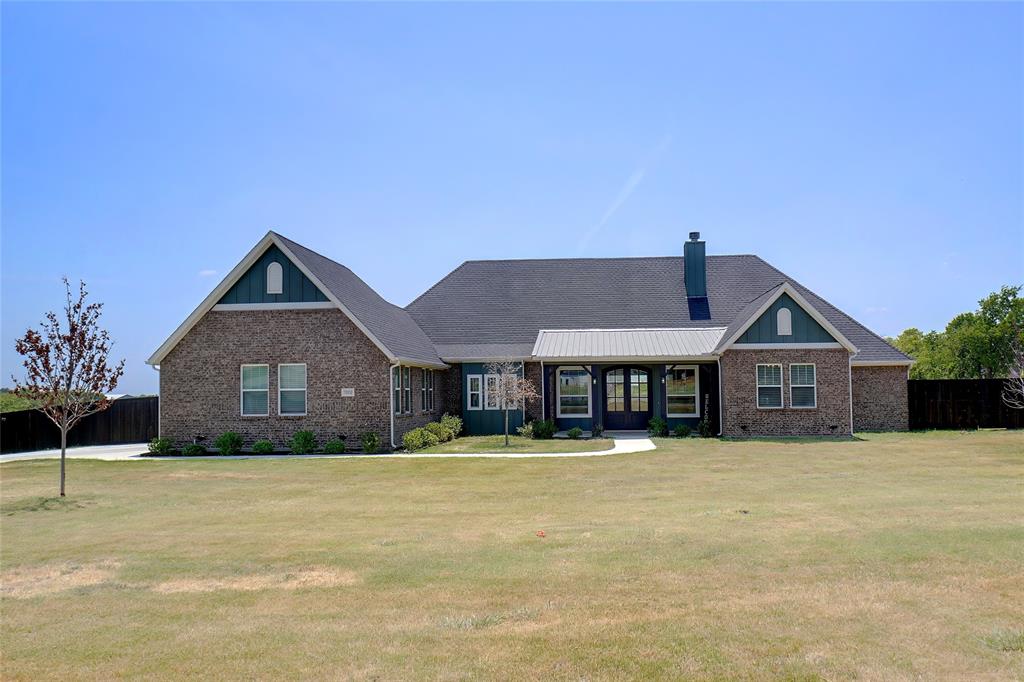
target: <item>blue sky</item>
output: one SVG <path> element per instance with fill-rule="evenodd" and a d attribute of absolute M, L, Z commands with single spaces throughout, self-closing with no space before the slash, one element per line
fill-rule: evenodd
<path fill-rule="evenodd" d="M 270 227 L 346 264 L 392 302 L 404 305 L 465 259 L 679 254 L 688 231 L 701 230 L 712 254 L 757 253 L 880 333 L 893 335 L 906 327 L 937 328 L 1002 284 L 1024 282 L 1024 17 L 1023 4 L 181 4 L 2 4 L 2 348 L 2 384 L 20 368 L 13 340 L 61 302 L 61 275 L 85 279 L 105 306 L 105 321 L 128 365 L 121 391 L 155 391 L 158 377 L 143 361 Z"/>

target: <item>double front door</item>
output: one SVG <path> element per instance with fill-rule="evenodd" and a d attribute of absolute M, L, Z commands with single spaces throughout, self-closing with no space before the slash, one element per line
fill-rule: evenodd
<path fill-rule="evenodd" d="M 604 374 L 605 415 L 604 428 L 608 430 L 645 430 L 652 415 L 653 401 L 650 386 L 650 372 L 647 368 L 633 367 L 620 367 L 606 370 Z"/>

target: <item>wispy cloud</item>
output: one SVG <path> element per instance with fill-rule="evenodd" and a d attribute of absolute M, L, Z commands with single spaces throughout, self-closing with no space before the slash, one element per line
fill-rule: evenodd
<path fill-rule="evenodd" d="M 577 245 L 577 252 L 582 252 L 592 240 L 628 200 L 632 194 L 643 181 L 649 171 L 666 152 L 673 142 L 673 136 L 667 133 L 645 157 L 639 165 L 627 179 L 607 208 L 598 222 L 583 234 Z"/>
<path fill-rule="evenodd" d="M 201 278 L 208 278 L 217 275 L 217 271 L 213 269 L 203 269 L 198 272 L 198 276 Z"/>

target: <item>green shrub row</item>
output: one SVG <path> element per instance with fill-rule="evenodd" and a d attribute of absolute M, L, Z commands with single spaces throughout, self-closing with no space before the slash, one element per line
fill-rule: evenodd
<path fill-rule="evenodd" d="M 410 452 L 435 446 L 441 443 L 451 441 L 461 433 L 463 424 L 461 418 L 447 414 L 445 414 L 439 422 L 431 422 L 422 427 L 413 429 L 404 434 L 402 441 L 403 448 Z"/>
<path fill-rule="evenodd" d="M 292 454 L 310 454 L 320 452 L 327 454 L 343 454 L 346 450 L 346 436 L 340 435 L 330 438 L 321 447 L 313 431 L 301 430 L 295 433 L 286 446 Z M 229 431 L 220 435 L 213 443 L 213 448 L 221 455 L 228 456 L 240 454 L 244 446 L 243 438 L 237 432 Z M 176 449 L 171 439 L 158 437 L 151 440 L 148 446 L 149 453 L 157 455 L 173 455 Z M 360 435 L 360 446 L 365 453 L 375 453 L 380 450 L 381 441 L 377 433 L 367 432 Z M 278 450 L 272 441 L 264 439 L 253 442 L 252 451 L 258 454 L 271 454 Z M 207 447 L 197 443 L 184 444 L 180 449 L 181 455 L 194 456 L 208 454 Z M 461 419 L 458 424 L 461 430 Z"/>

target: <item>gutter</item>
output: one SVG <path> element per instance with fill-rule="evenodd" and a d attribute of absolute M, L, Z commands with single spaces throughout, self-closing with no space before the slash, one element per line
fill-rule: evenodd
<path fill-rule="evenodd" d="M 723 422 L 723 407 L 724 397 L 722 391 L 722 381 L 720 356 L 716 357 L 719 398 L 718 413 L 719 411 L 719 427 L 717 436 L 722 437 L 724 425 Z"/>
<path fill-rule="evenodd" d="M 397 363 L 396 363 L 389 366 L 389 405 L 390 439 L 391 448 L 395 449 L 394 400 L 394 375 L 395 377 L 394 369 L 401 366 Z"/>

